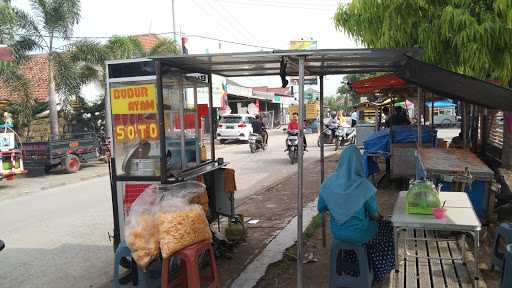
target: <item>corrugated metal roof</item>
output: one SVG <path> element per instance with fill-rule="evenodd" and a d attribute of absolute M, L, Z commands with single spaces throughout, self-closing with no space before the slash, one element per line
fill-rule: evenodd
<path fill-rule="evenodd" d="M 495 84 L 465 75 L 446 70 L 434 65 L 423 62 L 410 57 L 406 57 L 408 58 L 399 72 L 398 75 L 403 79 L 433 92 L 441 96 L 489 108 L 505 111 L 512 111 L 512 90 L 506 88 Z"/>
<path fill-rule="evenodd" d="M 288 63 L 286 69 L 287 76 L 298 76 L 298 56 L 305 56 L 305 75 L 325 75 L 359 73 L 365 73 L 373 71 L 386 72 L 397 72 L 406 59 L 406 55 L 416 57 L 421 53 L 421 49 L 412 48 L 408 49 L 334 49 L 312 50 L 278 50 L 267 52 L 230 53 L 214 54 L 180 55 L 168 57 L 153 58 L 174 67 L 196 72 L 217 74 L 227 77 L 256 76 L 279 75 L 282 59 L 286 59 Z"/>

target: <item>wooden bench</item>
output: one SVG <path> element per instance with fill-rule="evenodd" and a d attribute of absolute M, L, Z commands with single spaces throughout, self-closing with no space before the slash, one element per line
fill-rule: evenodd
<path fill-rule="evenodd" d="M 401 252 L 399 258 L 399 273 L 392 271 L 390 277 L 389 288 L 432 288 L 445 287 L 450 288 L 455 287 L 460 288 L 473 287 L 471 275 L 474 259 L 469 251 L 465 251 L 465 260 L 467 265 L 464 265 L 462 260 L 430 259 L 425 257 L 450 258 L 462 258 L 460 246 L 466 246 L 462 241 L 458 241 L 442 239 L 431 231 L 427 231 L 420 229 L 412 229 L 407 231 L 408 239 L 419 239 L 432 238 L 436 240 L 409 240 L 405 241 L 407 247 L 401 247 Z M 482 280 L 479 280 L 479 287 L 486 287 Z M 407 253 L 411 255 L 406 257 L 403 248 L 406 248 Z"/>

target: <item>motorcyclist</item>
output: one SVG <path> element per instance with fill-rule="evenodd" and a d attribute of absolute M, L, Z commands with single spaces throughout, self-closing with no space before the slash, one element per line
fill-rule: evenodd
<path fill-rule="evenodd" d="M 261 135 L 264 145 L 267 145 L 268 137 L 268 136 L 265 130 L 265 125 L 262 121 L 260 115 L 258 114 L 259 115 L 255 115 L 255 120 L 252 124 L 253 133 Z"/>
<path fill-rule="evenodd" d="M 298 115 L 298 113 L 293 113 L 292 116 L 292 118 L 289 124 L 288 123 L 288 127 L 287 131 L 289 132 L 291 131 L 295 131 L 299 130 Z M 307 144 L 305 135 L 303 135 L 303 139 L 304 149 L 305 151 L 307 147 Z"/>
<path fill-rule="evenodd" d="M 335 137 L 336 133 L 336 131 L 339 125 L 339 121 L 337 117 L 336 112 L 331 112 L 330 116 L 331 116 L 329 120 L 326 125 L 330 130 L 331 132 L 331 136 L 334 137 Z"/>

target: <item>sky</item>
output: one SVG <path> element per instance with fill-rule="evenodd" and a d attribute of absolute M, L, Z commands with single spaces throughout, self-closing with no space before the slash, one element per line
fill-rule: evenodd
<path fill-rule="evenodd" d="M 317 40 L 317 49 L 336 48 L 358 48 L 357 44 L 344 33 L 335 29 L 333 18 L 340 1 L 346 4 L 349 0 L 243 0 L 174 0 L 176 31 L 181 32 L 189 37 L 188 48 L 190 53 L 242 52 L 269 50 L 262 48 L 237 45 L 199 38 L 193 35 L 203 36 L 277 49 L 287 49 L 289 41 L 303 39 L 307 40 L 312 39 Z M 74 36 L 107 37 L 114 35 L 128 35 L 150 33 L 170 33 L 165 35 L 171 37 L 173 32 L 171 0 L 81 0 L 81 19 L 74 31 Z M 238 78 L 233 79 L 244 86 L 280 86 L 280 81 L 278 77 Z M 334 95 L 341 81 L 342 76 L 325 76 L 325 96 Z M 12 4 L 30 12 L 30 0 L 13 0 Z"/>

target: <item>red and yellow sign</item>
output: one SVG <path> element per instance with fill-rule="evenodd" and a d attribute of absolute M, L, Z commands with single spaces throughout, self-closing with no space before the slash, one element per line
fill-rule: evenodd
<path fill-rule="evenodd" d="M 111 88 L 111 98 L 112 114 L 136 114 L 155 113 L 157 112 L 156 107 L 157 103 L 156 96 L 156 88 L 154 84 L 146 84 L 140 85 L 126 86 Z"/>
<path fill-rule="evenodd" d="M 156 114 L 144 115 L 141 114 L 137 115 L 114 115 L 113 119 L 114 129 L 114 137 L 117 142 L 130 141 L 146 139 L 159 139 L 159 130 L 158 123 L 156 118 Z"/>

